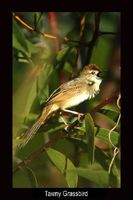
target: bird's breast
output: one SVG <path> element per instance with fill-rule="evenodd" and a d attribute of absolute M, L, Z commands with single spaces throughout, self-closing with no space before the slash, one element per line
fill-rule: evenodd
<path fill-rule="evenodd" d="M 88 99 L 89 95 L 88 93 L 77 93 L 77 94 L 72 96 L 72 97 L 65 100 L 66 101 L 62 103 L 61 108 L 64 109 L 75 106 L 81 103 L 87 99 Z"/>

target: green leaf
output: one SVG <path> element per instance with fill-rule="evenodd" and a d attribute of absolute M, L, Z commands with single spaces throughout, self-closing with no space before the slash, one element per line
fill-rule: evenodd
<path fill-rule="evenodd" d="M 107 160 L 110 160 L 109 156 L 106 155 L 102 150 L 95 146 L 95 161 L 96 161 L 101 164 L 102 167 L 106 170 L 108 169 L 108 165 Z M 71 142 L 75 145 L 81 148 L 85 151 L 89 150 L 88 149 L 88 144 L 80 139 L 76 138 L 67 138 L 67 140 Z"/>
<path fill-rule="evenodd" d="M 115 164 L 115 162 L 112 167 L 111 172 L 109 178 L 109 182 L 111 187 L 114 188 L 120 188 L 121 183 L 120 180 L 120 173 L 119 173 L 117 168 Z"/>
<path fill-rule="evenodd" d="M 74 46 L 69 53 L 67 57 L 67 62 L 71 64 L 71 66 L 74 66 L 77 60 L 77 50 Z"/>
<path fill-rule="evenodd" d="M 35 173 L 34 172 L 31 168 L 27 167 L 26 166 L 25 170 L 29 178 L 33 188 L 38 188 L 38 184 Z"/>
<path fill-rule="evenodd" d="M 67 158 L 66 160 L 66 156 L 61 153 L 58 151 L 51 148 L 50 148 L 46 151 L 50 159 L 61 172 L 61 173 L 65 174 L 63 173 L 66 173 L 66 180 L 69 187 L 77 187 L 78 177 L 76 171 L 71 172 L 70 170 L 70 172 L 66 170 L 76 169 L 71 160 Z"/>
<path fill-rule="evenodd" d="M 55 135 L 55 132 L 58 132 L 64 128 L 65 128 L 65 125 L 63 124 L 58 126 L 56 123 L 56 127 L 55 125 L 54 127 L 52 123 L 51 126 L 50 124 L 48 130 L 46 130 L 46 133 L 49 134 L 54 133 Z M 43 130 L 43 132 L 44 132 L 44 131 Z"/>
<path fill-rule="evenodd" d="M 58 54 L 56 58 L 57 61 L 61 61 L 69 52 L 71 49 L 71 47 L 66 47 L 64 48 L 58 52 Z"/>
<path fill-rule="evenodd" d="M 117 106 L 110 104 L 107 105 L 103 107 L 105 108 L 103 108 L 104 110 L 113 111 L 117 113 L 119 112 L 119 110 Z M 101 109 L 100 108 L 100 110 L 101 110 Z"/>
<path fill-rule="evenodd" d="M 99 163 L 100 163 L 102 167 L 106 170 L 108 170 L 108 162 L 106 161 L 110 160 L 109 156 L 105 153 L 104 154 L 104 150 L 103 152 L 100 148 L 96 147 L 95 152 L 95 160 Z"/>
<path fill-rule="evenodd" d="M 79 167 L 75 169 L 77 170 L 76 171 L 78 175 L 95 183 L 101 187 L 108 187 L 109 183 L 109 175 L 106 171 L 102 170 L 98 170 L 83 168 Z"/>
<path fill-rule="evenodd" d="M 35 12 L 34 17 L 34 21 L 35 19 L 34 23 L 36 26 L 39 21 L 42 15 L 42 13 L 40 12 Z"/>
<path fill-rule="evenodd" d="M 81 139 L 75 138 L 67 138 L 67 140 L 71 142 L 75 145 L 76 145 L 81 148 L 85 150 L 86 152 L 88 149 L 87 143 L 83 142 Z"/>
<path fill-rule="evenodd" d="M 30 54 L 35 53 L 37 53 L 39 50 L 39 48 L 34 44 L 28 40 L 26 41 L 27 43 L 27 45 L 30 52 Z"/>
<path fill-rule="evenodd" d="M 32 105 L 35 99 L 37 94 L 37 90 L 36 86 L 37 86 L 36 80 L 34 80 L 33 85 L 32 83 L 31 89 L 28 96 L 24 111 L 24 115 L 27 116 L 28 116 L 29 113 Z"/>
<path fill-rule="evenodd" d="M 110 130 L 103 128 L 95 128 L 96 132 L 96 137 L 97 137 L 105 142 L 105 143 L 110 144 L 109 137 L 109 132 Z M 120 144 L 119 145 L 120 141 L 120 134 L 118 132 L 114 131 L 111 133 L 111 140 L 114 145 L 119 146 Z"/>
<path fill-rule="evenodd" d="M 49 96 L 49 86 L 47 84 L 43 90 L 42 89 L 41 95 L 39 99 L 40 104 L 44 104 L 45 101 L 46 103 L 46 101 Z"/>
<path fill-rule="evenodd" d="M 67 60 L 67 58 L 73 48 L 73 46 L 68 46 L 70 47 L 66 47 L 59 51 L 56 58 L 56 64 L 55 62 L 56 69 L 64 66 L 64 64 Z"/>
<path fill-rule="evenodd" d="M 39 98 L 40 104 L 41 104 L 45 102 L 49 95 L 49 90 L 48 81 L 51 77 L 53 72 L 53 65 L 50 64 L 46 65 L 44 64 L 43 68 L 42 69 L 38 78 L 38 87 L 40 94 L 39 92 L 40 100 Z"/>
<path fill-rule="evenodd" d="M 38 185 L 36 177 L 32 169 L 31 169 L 27 167 L 23 169 L 22 169 L 16 173 L 14 174 L 13 179 L 13 187 L 16 188 L 38 188 Z"/>
<path fill-rule="evenodd" d="M 30 55 L 27 43 L 26 41 L 27 41 L 25 36 L 24 35 L 24 34 L 21 29 L 18 25 L 16 21 L 13 19 L 13 47 L 19 50 L 24 52 L 27 56 L 31 56 Z"/>
<path fill-rule="evenodd" d="M 92 118 L 90 114 L 87 114 L 85 117 L 85 126 L 87 139 L 88 147 L 88 151 L 91 163 L 95 162 L 94 161 L 94 147 L 95 149 L 94 144 L 94 139 L 95 135 L 94 128 L 94 123 Z"/>
<path fill-rule="evenodd" d="M 111 119 L 116 122 L 118 118 L 119 114 L 119 112 L 117 111 L 105 109 L 100 109 L 98 112 L 103 114 L 110 118 Z"/>
<path fill-rule="evenodd" d="M 64 70 L 69 73 L 72 74 L 72 66 L 69 62 L 65 62 L 64 66 Z"/>
<path fill-rule="evenodd" d="M 110 144 L 109 137 L 109 131 L 111 130 L 103 128 L 95 127 L 94 129 L 95 133 L 95 137 L 96 137 L 104 141 L 105 143 Z M 119 147 L 120 145 L 120 134 L 118 132 L 114 131 L 112 131 L 111 136 L 111 140 L 113 144 Z M 76 127 L 76 129 L 82 131 L 82 132 L 86 132 L 85 128 L 83 127 Z"/>

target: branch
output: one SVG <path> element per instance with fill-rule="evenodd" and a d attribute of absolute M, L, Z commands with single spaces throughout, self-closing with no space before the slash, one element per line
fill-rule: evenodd
<path fill-rule="evenodd" d="M 42 35 L 43 36 L 50 39 L 55 39 L 59 38 L 62 42 L 63 44 L 64 42 L 64 44 L 69 42 L 73 42 L 84 45 L 88 46 L 89 44 L 89 42 L 87 42 L 81 41 L 83 42 L 80 41 L 71 39 L 66 37 L 64 38 L 62 38 L 54 34 L 54 35 L 49 34 L 38 31 L 36 27 L 32 28 L 34 27 L 32 27 L 24 21 L 18 16 L 13 12 L 12 13 L 14 18 L 27 28 L 32 31 Z"/>
<path fill-rule="evenodd" d="M 66 134 L 63 135 L 62 133 L 60 134 L 55 138 L 50 140 L 44 145 L 36 151 L 31 154 L 25 159 L 21 162 L 14 168 L 13 173 L 17 172 L 20 168 L 21 170 L 21 167 L 25 166 L 35 158 L 47 150 L 50 146 L 54 144 L 57 140 L 65 138 L 70 137 L 70 135 Z M 98 105 L 89 112 L 90 114 L 94 113 L 98 110 L 117 99 L 117 97 L 113 97 L 115 98 L 110 98 L 104 101 Z M 67 129 L 69 131 L 73 130 L 79 123 L 79 120 L 77 120 L 71 124 Z M 83 121 L 83 118 L 84 120 L 86 114 L 82 115 L 84 116 L 81 116 L 80 120 Z"/>
<path fill-rule="evenodd" d="M 89 46 L 90 42 L 91 41 L 87 42 L 82 40 L 83 41 L 79 40 L 75 40 L 68 37 L 65 37 L 62 42 L 63 43 L 65 44 L 69 42 L 78 43 L 77 46 L 82 46 L 80 45 Z"/>
<path fill-rule="evenodd" d="M 32 31 L 42 35 L 42 36 L 47 38 L 50 39 L 54 39 L 58 40 L 64 44 L 69 43 L 67 42 L 72 42 L 77 43 L 77 46 L 87 46 L 88 48 L 88 53 L 87 53 L 88 55 L 86 63 L 88 64 L 90 60 L 92 53 L 93 48 L 96 41 L 98 37 L 98 36 L 107 34 L 118 35 L 120 34 L 116 32 L 106 32 L 98 31 L 99 29 L 100 17 L 101 13 L 95 14 L 95 23 L 94 32 L 92 40 L 88 42 L 81 40 L 80 41 L 69 38 L 68 37 L 62 38 L 58 35 L 56 34 L 52 35 L 47 33 L 45 33 L 38 31 L 36 27 L 32 27 L 24 21 L 17 15 L 13 12 L 12 13 L 14 18 L 18 21 L 28 29 Z"/>
<path fill-rule="evenodd" d="M 36 151 L 31 154 L 25 159 L 21 162 L 14 168 L 13 173 L 17 172 L 20 168 L 26 165 L 30 162 L 35 158 L 44 152 L 52 145 L 59 139 L 62 139 L 69 136 L 60 134 L 57 138 L 49 140 L 48 142 Z"/>
<path fill-rule="evenodd" d="M 18 21 L 22 24 L 27 28 L 32 31 L 40 34 L 44 37 L 51 39 L 56 39 L 57 37 L 53 35 L 41 32 L 36 29 L 36 27 L 34 28 L 29 25 L 21 19 L 19 18 L 21 17 L 17 16 L 13 11 L 12 15 L 13 13 L 13 18 L 14 16 L 16 20 L 17 18 L 17 22 Z"/>
<path fill-rule="evenodd" d="M 120 33 L 118 32 L 109 32 L 103 31 L 99 31 L 98 34 L 101 35 L 110 35 L 108 34 L 115 35 L 120 35 Z"/>
<path fill-rule="evenodd" d="M 91 114 L 92 114 L 96 112 L 103 107 L 107 105 L 117 99 L 117 96 L 113 97 L 115 98 L 110 98 L 105 100 L 99 104 L 88 113 Z M 78 119 L 72 123 L 67 129 L 67 131 L 71 131 L 72 130 L 79 124 L 79 120 Z M 85 114 L 80 117 L 80 121 L 84 121 L 82 120 L 84 119 L 86 114 Z"/>
<path fill-rule="evenodd" d="M 49 20 L 51 28 L 53 34 L 56 34 L 54 35 L 59 35 L 58 25 L 57 20 L 56 12 L 48 12 Z M 55 41 L 54 40 L 55 48 L 56 52 L 57 52 L 61 49 L 60 46 L 60 41 L 58 36 L 57 37 Z"/>
<path fill-rule="evenodd" d="M 96 112 L 103 107 L 109 104 L 118 98 L 117 97 L 116 95 L 114 98 L 110 98 L 105 100 L 99 104 L 94 108 L 90 111 L 90 114 L 92 114 Z"/>
<path fill-rule="evenodd" d="M 100 20 L 101 12 L 97 12 L 99 13 L 95 13 L 95 20 L 94 29 L 94 33 L 91 41 L 88 46 L 88 50 L 87 54 L 86 63 L 84 64 L 88 64 L 90 61 L 92 55 L 93 49 L 98 38 L 99 34 L 99 28 Z"/>

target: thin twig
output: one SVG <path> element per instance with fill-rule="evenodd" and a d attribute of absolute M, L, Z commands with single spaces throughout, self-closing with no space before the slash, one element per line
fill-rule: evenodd
<path fill-rule="evenodd" d="M 119 94 L 117 101 L 117 105 L 120 110 L 120 102 L 121 94 Z"/>
<path fill-rule="evenodd" d="M 65 37 L 63 42 L 65 43 L 69 42 L 78 43 L 78 47 L 79 45 L 83 45 L 87 46 L 91 43 L 89 41 L 87 42 L 82 40 L 81 42 L 81 40 L 77 40 L 69 38 L 70 37 Z"/>
<path fill-rule="evenodd" d="M 91 63 L 90 62 L 90 61 L 94 47 L 99 35 L 98 32 L 99 34 L 99 28 L 100 20 L 101 12 L 97 12 L 99 13 L 95 13 L 95 18 L 94 31 L 92 39 L 89 45 L 88 46 L 88 50 L 86 59 L 86 63 L 85 64 Z"/>
<path fill-rule="evenodd" d="M 53 35 L 46 33 L 45 33 L 38 31 L 36 27 L 34 28 L 32 27 L 24 21 L 17 15 L 13 12 L 12 15 L 13 13 L 13 17 L 27 28 L 32 31 L 42 35 L 42 36 L 50 39 L 54 39 L 61 38 L 59 39 L 63 42 L 62 43 L 72 42 L 77 43 L 81 45 L 85 45 L 88 46 L 89 44 L 89 42 L 80 41 L 71 39 L 66 37 L 64 38 L 62 38 L 54 34 L 55 35 Z"/>
<path fill-rule="evenodd" d="M 92 40 L 88 42 L 81 40 L 80 41 L 68 38 L 69 37 L 62 38 L 58 35 L 52 34 L 53 35 L 46 33 L 45 33 L 38 31 L 36 27 L 33 28 L 33 27 L 28 24 L 17 15 L 16 16 L 15 12 L 12 12 L 14 18 L 22 24 L 28 29 L 32 31 L 42 35 L 42 36 L 47 38 L 50 39 L 61 39 L 59 40 L 63 42 L 61 43 L 65 43 L 72 42 L 77 43 L 78 46 L 87 46 L 89 48 L 88 51 L 88 56 L 89 54 L 88 61 L 86 62 L 88 65 L 91 55 L 92 55 L 92 51 L 95 43 L 98 37 L 98 36 L 107 34 L 118 35 L 120 34 L 116 32 L 102 32 L 97 30 L 99 29 L 100 15 L 101 13 L 94 15 L 99 17 L 95 17 L 95 29 L 94 34 Z"/>
<path fill-rule="evenodd" d="M 36 29 L 36 27 L 34 28 L 29 25 L 18 16 L 13 12 L 14 13 L 12 13 L 15 18 L 16 20 L 17 18 L 17 22 L 18 21 L 22 24 L 27 28 L 30 30 L 40 34 L 45 37 L 48 38 L 52 39 L 56 39 L 57 37 L 54 35 L 49 34 L 41 32 Z"/>
<path fill-rule="evenodd" d="M 110 130 L 108 135 L 109 139 L 110 142 L 113 147 L 116 148 L 116 146 L 112 143 L 111 136 L 112 132 L 116 129 L 120 121 L 121 115 L 120 113 L 117 121 L 114 127 Z"/>
<path fill-rule="evenodd" d="M 14 13 L 12 13 L 15 18 L 16 19 L 27 28 L 32 31 L 34 31 L 34 28 L 33 28 L 25 22 L 18 16 L 13 12 Z"/>
<path fill-rule="evenodd" d="M 109 175 L 111 172 L 112 166 L 116 157 L 119 152 L 119 149 L 116 147 L 114 150 L 113 157 L 110 163 L 108 171 Z"/>
<path fill-rule="evenodd" d="M 98 34 L 101 35 L 120 35 L 120 33 L 118 32 L 111 32 L 103 31 L 99 31 Z"/>
<path fill-rule="evenodd" d="M 113 144 L 112 140 L 111 139 L 111 135 L 114 130 L 115 130 L 119 123 L 120 121 L 121 115 L 120 113 L 117 121 L 114 127 L 109 131 L 109 135 L 108 135 L 110 143 L 114 149 L 113 157 L 110 163 L 108 171 L 109 175 L 111 172 L 112 166 L 114 162 L 116 156 L 119 152 L 119 148 Z M 117 105 L 120 110 L 120 101 L 121 95 L 120 93 L 117 99 Z"/>
<path fill-rule="evenodd" d="M 66 39 L 67 38 L 62 39 L 62 41 L 67 42 L 77 42 L 79 46 L 80 45 L 87 45 L 88 49 L 86 63 L 88 64 L 90 60 L 92 53 L 94 47 L 99 35 L 99 29 L 100 19 L 101 13 L 96 13 L 95 16 L 95 27 L 93 36 L 91 41 L 89 42 L 79 41 L 75 41 L 68 38 Z M 14 172 L 17 172 L 20 168 L 24 166 L 36 157 L 47 150 L 47 148 L 54 144 L 58 139 L 60 139 L 68 137 L 67 133 L 66 135 L 60 135 L 58 138 L 49 140 L 48 142 L 36 151 L 31 154 L 25 159 L 15 167 Z M 45 37 L 52 39 L 57 39 L 57 36 L 52 35 L 40 32 L 41 31 L 36 30 L 36 27 L 34 28 L 29 25 L 21 19 L 13 12 L 13 15 L 15 18 L 16 19 L 27 28 L 30 30 L 40 34 L 44 36 Z M 101 108 L 112 102 L 116 98 L 109 98 L 101 103 L 90 111 L 91 114 L 95 112 Z M 73 130 L 78 124 L 79 122 L 79 120 L 77 120 L 71 124 L 67 129 L 69 131 Z M 80 120 L 83 121 L 83 120 L 85 116 L 86 115 L 81 116 Z M 113 157 L 114 159 L 116 158 L 114 157 Z M 112 162 L 113 164 L 113 161 Z"/>
<path fill-rule="evenodd" d="M 59 32 L 57 19 L 56 12 L 48 12 L 49 20 L 51 28 L 52 33 L 56 35 L 59 35 Z M 56 37 L 56 40 L 54 40 L 55 47 L 56 53 L 60 50 L 61 46 L 60 47 L 60 42 L 59 37 Z"/>
<path fill-rule="evenodd" d="M 96 112 L 98 110 L 107 105 L 116 100 L 117 96 L 113 97 L 106 99 L 102 102 L 99 104 L 94 108 L 90 111 L 90 114 L 92 114 Z"/>

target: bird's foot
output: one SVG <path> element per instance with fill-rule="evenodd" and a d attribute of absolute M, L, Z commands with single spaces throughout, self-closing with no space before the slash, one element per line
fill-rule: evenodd
<path fill-rule="evenodd" d="M 78 113 L 78 118 L 77 118 L 80 123 L 82 122 L 81 118 L 83 118 L 81 117 L 85 115 L 82 113 Z"/>

